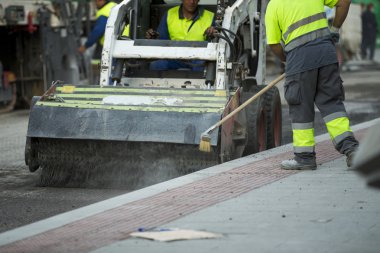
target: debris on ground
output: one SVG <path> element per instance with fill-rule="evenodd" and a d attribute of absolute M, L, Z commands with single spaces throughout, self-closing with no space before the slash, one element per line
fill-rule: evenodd
<path fill-rule="evenodd" d="M 221 234 L 213 233 L 204 231 L 200 231 L 184 229 L 159 229 L 161 230 L 148 231 L 138 232 L 134 232 L 130 234 L 132 237 L 136 237 L 140 238 L 153 240 L 163 242 L 167 242 L 181 240 L 204 239 L 213 239 L 223 237 L 223 235 Z"/>

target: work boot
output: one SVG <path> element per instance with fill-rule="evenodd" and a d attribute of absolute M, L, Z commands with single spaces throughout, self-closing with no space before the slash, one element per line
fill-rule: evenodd
<path fill-rule="evenodd" d="M 356 153 L 356 151 L 353 151 L 349 152 L 346 156 L 346 160 L 347 166 L 349 169 L 352 165 L 354 157 Z"/>
<path fill-rule="evenodd" d="M 317 166 L 315 158 L 309 161 L 297 161 L 295 157 L 295 159 L 285 160 L 281 162 L 281 169 L 288 170 L 315 170 Z"/>

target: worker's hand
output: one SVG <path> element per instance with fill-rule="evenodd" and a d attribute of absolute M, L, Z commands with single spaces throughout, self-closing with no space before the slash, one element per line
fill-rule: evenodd
<path fill-rule="evenodd" d="M 337 28 L 333 26 L 331 28 L 330 27 L 331 37 L 334 43 L 337 44 L 339 43 L 340 39 L 339 28 Z"/>
<path fill-rule="evenodd" d="M 147 30 L 145 36 L 146 39 L 158 39 L 159 37 L 159 33 L 150 28 L 150 29 Z"/>
<path fill-rule="evenodd" d="M 207 38 L 208 39 L 213 39 L 218 32 L 216 28 L 212 26 L 208 27 L 205 31 L 204 34 Z"/>
<path fill-rule="evenodd" d="M 82 45 L 82 46 L 79 47 L 78 50 L 80 53 L 84 53 L 86 51 L 86 47 Z"/>

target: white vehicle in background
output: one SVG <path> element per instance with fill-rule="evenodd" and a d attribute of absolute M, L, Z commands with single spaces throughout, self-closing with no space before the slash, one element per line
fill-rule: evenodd
<path fill-rule="evenodd" d="M 89 61 L 77 52 L 80 38 L 82 36 L 85 24 L 89 24 L 90 11 L 92 10 L 88 1 L 50 0 L 1 0 L 0 5 L 0 49 L 0 70 L 3 74 L 0 78 L 0 112 L 12 110 L 15 104 L 27 106 L 34 95 L 41 95 L 50 85 L 53 80 L 63 80 L 67 82 L 82 83 L 89 81 Z"/>

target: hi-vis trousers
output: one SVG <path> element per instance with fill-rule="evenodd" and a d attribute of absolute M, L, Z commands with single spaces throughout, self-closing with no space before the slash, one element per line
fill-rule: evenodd
<path fill-rule="evenodd" d="M 293 133 L 293 145 L 295 155 L 301 158 L 306 159 L 315 157 L 314 124 L 315 111 L 314 106 L 315 104 L 319 110 L 325 123 L 331 139 L 337 151 L 343 154 L 347 154 L 357 148 L 358 143 L 353 134 L 350 125 L 343 102 L 344 100 L 344 90 L 340 76 L 338 63 L 288 76 L 287 75 L 284 88 L 285 90 L 285 98 L 289 105 L 289 109 Z"/>

